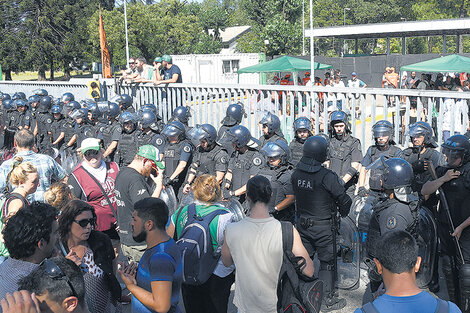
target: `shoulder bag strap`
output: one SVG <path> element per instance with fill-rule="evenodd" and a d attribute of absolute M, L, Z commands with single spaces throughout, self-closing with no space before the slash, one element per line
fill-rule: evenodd
<path fill-rule="evenodd" d="M 117 214 L 113 206 L 112 205 L 110 200 L 107 194 L 103 188 L 100 182 L 90 173 L 82 166 L 81 167 L 85 173 L 87 173 L 98 186 L 105 197 L 108 203 L 108 205 L 112 211 L 113 214 L 117 221 Z M 107 170 L 108 172 L 110 164 L 105 162 L 106 166 L 106 172 Z"/>
<path fill-rule="evenodd" d="M 449 311 L 449 302 L 441 299 L 437 298 L 437 307 L 435 313 L 448 313 Z"/>
<path fill-rule="evenodd" d="M 292 251 L 293 243 L 293 227 L 291 223 L 286 221 L 282 221 L 281 224 L 282 236 L 283 246 L 283 250 L 284 252 L 288 251 Z"/>

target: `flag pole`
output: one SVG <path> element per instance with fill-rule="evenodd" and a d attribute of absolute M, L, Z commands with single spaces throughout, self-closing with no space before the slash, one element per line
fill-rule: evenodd
<path fill-rule="evenodd" d="M 127 4 L 126 6 L 127 0 L 124 0 L 124 12 L 125 30 L 126 50 L 126 60 L 127 68 L 130 68 L 129 61 L 129 51 L 128 34 L 127 16 Z"/>

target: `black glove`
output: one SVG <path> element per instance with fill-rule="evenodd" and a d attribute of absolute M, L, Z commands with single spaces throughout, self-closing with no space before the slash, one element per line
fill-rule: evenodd
<path fill-rule="evenodd" d="M 169 178 L 171 177 L 164 177 L 163 180 L 163 184 L 164 186 L 168 186 L 172 184 L 173 182 L 174 181 Z"/>
<path fill-rule="evenodd" d="M 423 160 L 419 160 L 415 162 L 414 162 L 411 164 L 414 172 L 417 173 L 423 173 L 425 170 L 426 164 L 427 162 Z"/>
<path fill-rule="evenodd" d="M 230 190 L 228 189 L 223 189 L 222 195 L 224 199 L 228 199 L 232 197 L 231 193 L 230 195 Z"/>
<path fill-rule="evenodd" d="M 368 195 L 368 190 L 364 187 L 359 187 L 358 192 L 358 196 L 363 197 L 367 197 Z"/>

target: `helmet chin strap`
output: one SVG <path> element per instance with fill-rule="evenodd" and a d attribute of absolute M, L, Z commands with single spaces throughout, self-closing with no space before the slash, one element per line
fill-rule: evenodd
<path fill-rule="evenodd" d="M 336 131 L 335 133 L 335 137 L 339 140 L 343 139 L 344 135 L 344 133 L 338 134 Z"/>

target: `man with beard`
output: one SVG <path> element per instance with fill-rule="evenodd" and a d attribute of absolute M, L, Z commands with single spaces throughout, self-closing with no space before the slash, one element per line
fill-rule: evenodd
<path fill-rule="evenodd" d="M 119 233 L 121 244 L 122 252 L 129 260 L 138 262 L 146 248 L 133 239 L 130 224 L 135 203 L 140 200 L 148 197 L 159 198 L 162 189 L 163 173 L 164 166 L 160 161 L 158 149 L 150 145 L 145 145 L 140 147 L 132 162 L 126 167 L 121 168 L 116 178 L 115 187 L 116 202 L 117 204 Z M 149 176 L 156 186 L 152 193 L 150 184 L 146 181 Z M 156 175 L 152 175 L 152 171 L 156 171 Z"/>
<path fill-rule="evenodd" d="M 183 268 L 180 250 L 173 239 L 167 235 L 165 228 L 169 215 L 168 207 L 162 200 L 153 198 L 145 198 L 135 203 L 131 223 L 133 239 L 137 242 L 146 242 L 146 249 L 139 263 L 136 276 L 132 268 L 120 272 L 121 277 L 127 288 L 132 294 L 132 312 L 166 312 L 173 313 L 180 312 L 178 307 L 180 290 L 183 277 Z"/>
<path fill-rule="evenodd" d="M 312 136 L 313 126 L 311 122 L 308 118 L 304 117 L 299 117 L 294 121 L 293 125 L 295 137 L 289 145 L 289 148 L 291 156 L 291 162 L 295 167 L 302 157 L 302 151 L 303 145 L 308 138 Z"/>
<path fill-rule="evenodd" d="M 335 111 L 331 113 L 330 123 L 332 130 L 332 136 L 330 140 L 329 150 L 328 167 L 330 169 L 338 175 L 345 187 L 347 194 L 351 197 L 353 197 L 355 191 L 355 187 L 358 180 L 360 165 L 361 160 L 362 162 L 362 153 L 359 139 L 352 136 L 349 127 L 348 117 L 345 112 L 339 111 Z"/>

